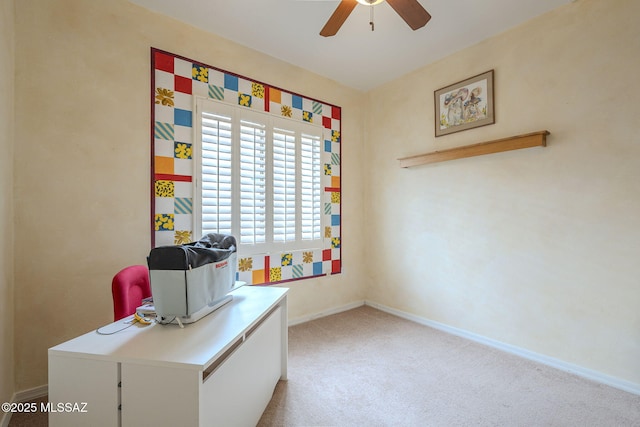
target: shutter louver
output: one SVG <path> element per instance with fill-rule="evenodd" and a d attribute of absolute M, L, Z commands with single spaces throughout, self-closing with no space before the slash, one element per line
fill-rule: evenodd
<path fill-rule="evenodd" d="M 203 112 L 202 119 L 202 234 L 214 233 L 232 234 L 232 128 L 231 117 Z"/>
<path fill-rule="evenodd" d="M 240 177 L 240 244 L 252 244 L 265 243 L 266 235 L 266 134 L 265 125 L 242 120 L 240 124 L 240 155 L 239 159 Z"/>
<path fill-rule="evenodd" d="M 273 236 L 274 242 L 296 241 L 296 162 L 295 133 L 280 129 L 274 129 L 273 136 Z"/>
<path fill-rule="evenodd" d="M 321 138 L 317 136 L 302 134 L 301 141 L 301 215 L 302 240 L 313 240 L 321 238 L 321 175 L 320 156 Z"/>

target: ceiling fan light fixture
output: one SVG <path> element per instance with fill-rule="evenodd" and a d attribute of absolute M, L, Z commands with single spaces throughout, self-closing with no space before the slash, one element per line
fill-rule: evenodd
<path fill-rule="evenodd" d="M 383 2 L 385 0 L 355 0 L 359 3 L 368 6 L 374 6 L 379 4 Z"/>

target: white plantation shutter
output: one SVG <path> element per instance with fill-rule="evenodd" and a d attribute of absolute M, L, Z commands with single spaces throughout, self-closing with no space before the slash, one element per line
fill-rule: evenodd
<path fill-rule="evenodd" d="M 201 119 L 202 144 L 201 151 L 202 159 L 201 163 L 202 179 L 201 198 L 202 210 L 202 234 L 215 233 L 232 234 L 232 130 L 231 117 L 203 112 Z"/>
<path fill-rule="evenodd" d="M 266 233 L 266 132 L 264 124 L 241 120 L 240 125 L 240 156 L 239 160 L 240 178 L 240 244 L 252 244 L 265 243 Z"/>
<path fill-rule="evenodd" d="M 294 132 L 281 129 L 274 129 L 273 136 L 273 240 L 279 242 L 296 241 L 296 137 Z"/>
<path fill-rule="evenodd" d="M 303 240 L 315 240 L 321 238 L 321 175 L 320 152 L 321 140 L 320 136 L 303 134 L 301 136 L 301 169 L 300 173 L 301 191 L 301 231 Z"/>
<path fill-rule="evenodd" d="M 321 185 L 322 173 L 321 144 L 323 139 L 321 127 L 284 118 L 279 118 L 212 100 L 198 99 L 196 105 L 195 148 L 194 235 L 195 240 L 205 233 L 222 233 L 235 235 L 238 245 L 240 255 L 322 248 L 322 196 Z"/>

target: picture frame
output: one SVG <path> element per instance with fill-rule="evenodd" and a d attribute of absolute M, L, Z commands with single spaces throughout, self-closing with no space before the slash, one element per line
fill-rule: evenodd
<path fill-rule="evenodd" d="M 494 70 L 490 70 L 434 91 L 435 115 L 435 136 L 437 137 L 461 131 L 488 125 L 495 123 L 494 104 Z"/>

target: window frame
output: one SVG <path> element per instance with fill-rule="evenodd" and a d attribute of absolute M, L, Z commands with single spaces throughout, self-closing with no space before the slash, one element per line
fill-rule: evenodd
<path fill-rule="evenodd" d="M 239 256 L 249 256 L 290 252 L 305 250 L 324 250 L 324 231 L 326 223 L 322 208 L 323 204 L 322 167 L 323 163 L 322 150 L 326 130 L 322 125 L 272 115 L 266 112 L 257 111 L 208 98 L 194 96 L 193 108 L 194 114 L 193 138 L 194 144 L 193 156 L 194 162 L 194 173 L 192 182 L 193 194 L 193 232 L 195 237 L 202 234 L 202 112 L 214 110 L 204 107 L 210 105 L 215 107 L 216 114 L 230 115 L 232 132 L 232 146 L 231 209 L 232 224 L 231 232 L 237 239 Z M 265 243 L 251 244 L 241 243 L 239 210 L 240 204 L 239 190 L 240 178 L 239 158 L 240 150 L 240 123 L 244 118 L 265 124 L 266 130 L 265 147 L 265 171 L 266 175 L 265 202 L 265 220 L 266 228 Z M 295 241 L 273 241 L 274 215 L 274 185 L 273 180 L 274 170 L 274 129 L 284 129 L 295 134 L 296 193 L 295 202 L 295 213 L 296 237 Z M 301 166 L 302 158 L 301 144 L 303 135 L 315 138 L 317 162 L 311 164 L 317 168 L 317 183 L 313 184 L 317 189 L 317 210 L 313 210 L 318 216 L 317 237 L 308 240 L 302 239 L 302 201 L 301 194 L 302 170 Z"/>

